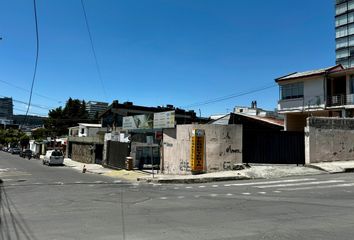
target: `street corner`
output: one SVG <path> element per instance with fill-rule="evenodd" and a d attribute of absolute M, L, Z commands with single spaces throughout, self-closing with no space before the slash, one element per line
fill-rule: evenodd
<path fill-rule="evenodd" d="M 112 170 L 109 172 L 102 174 L 104 176 L 115 178 L 123 179 L 129 181 L 139 181 L 139 179 L 144 178 L 150 175 L 150 174 L 145 172 L 132 170 L 133 171 L 130 171 L 122 169 L 123 170 Z"/>

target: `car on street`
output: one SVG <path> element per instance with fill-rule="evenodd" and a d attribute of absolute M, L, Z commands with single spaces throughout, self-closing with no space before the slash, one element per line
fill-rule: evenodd
<path fill-rule="evenodd" d="M 11 154 L 20 154 L 21 153 L 21 149 L 19 148 L 12 148 L 11 150 Z"/>
<path fill-rule="evenodd" d="M 48 166 L 53 165 L 63 165 L 64 161 L 64 157 L 61 151 L 57 150 L 48 150 L 45 155 L 42 163 L 45 165 L 46 163 Z"/>
<path fill-rule="evenodd" d="M 21 150 L 20 156 L 24 158 L 27 157 L 31 158 L 33 155 L 32 151 L 30 149 L 26 149 L 22 151 Z"/>

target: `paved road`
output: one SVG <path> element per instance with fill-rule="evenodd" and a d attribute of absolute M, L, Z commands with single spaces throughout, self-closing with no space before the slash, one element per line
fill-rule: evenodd
<path fill-rule="evenodd" d="M 187 239 L 221 239 L 225 240 L 238 239 L 271 239 L 353 239 L 354 231 L 354 173 L 318 175 L 267 180 L 223 182 L 204 184 L 185 184 L 171 185 L 130 183 L 97 175 L 80 173 L 67 167 L 54 167 L 42 166 L 40 161 L 23 159 L 0 151 L 0 176 L 5 180 L 1 193 L 1 223 L 0 239 L 23 239 L 27 240 L 42 239 Z"/>

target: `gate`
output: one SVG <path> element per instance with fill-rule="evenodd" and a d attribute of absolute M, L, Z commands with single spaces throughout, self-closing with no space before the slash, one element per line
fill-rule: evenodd
<path fill-rule="evenodd" d="M 124 169 L 125 167 L 125 161 L 127 156 L 129 156 L 129 145 L 130 144 L 126 143 L 111 141 L 107 141 L 107 160 L 106 164 L 110 167 L 115 168 L 119 168 Z"/>
<path fill-rule="evenodd" d="M 281 164 L 305 164 L 305 155 L 304 132 L 273 131 L 243 131 L 243 163 L 258 163 Z"/>

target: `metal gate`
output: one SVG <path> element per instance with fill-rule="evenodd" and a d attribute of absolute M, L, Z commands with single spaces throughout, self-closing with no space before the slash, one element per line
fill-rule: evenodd
<path fill-rule="evenodd" d="M 129 156 L 129 145 L 128 143 L 124 143 L 112 141 L 107 141 L 107 158 L 106 163 L 109 167 L 116 168 L 125 168 L 125 161 L 127 156 Z"/>
<path fill-rule="evenodd" d="M 281 164 L 305 164 L 305 153 L 304 134 L 303 132 L 273 131 L 243 131 L 243 163 L 258 163 Z"/>

